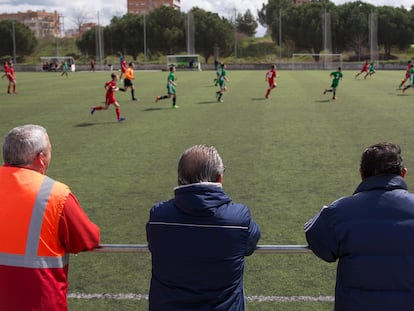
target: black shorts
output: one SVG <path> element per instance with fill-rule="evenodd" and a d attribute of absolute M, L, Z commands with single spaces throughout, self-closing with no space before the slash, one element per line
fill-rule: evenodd
<path fill-rule="evenodd" d="M 124 87 L 126 87 L 133 86 L 133 85 L 132 81 L 128 79 L 124 79 Z"/>

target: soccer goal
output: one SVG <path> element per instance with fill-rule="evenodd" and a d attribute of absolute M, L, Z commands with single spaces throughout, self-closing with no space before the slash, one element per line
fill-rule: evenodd
<path fill-rule="evenodd" d="M 167 55 L 167 64 L 170 68 L 170 66 L 174 66 L 178 69 L 198 70 L 201 71 L 200 55 Z"/>
<path fill-rule="evenodd" d="M 324 69 L 334 69 L 338 67 L 342 67 L 343 58 L 342 54 L 333 54 L 325 53 L 321 54 L 305 53 L 292 53 L 292 70 L 299 69 L 315 69 L 319 70 Z"/>

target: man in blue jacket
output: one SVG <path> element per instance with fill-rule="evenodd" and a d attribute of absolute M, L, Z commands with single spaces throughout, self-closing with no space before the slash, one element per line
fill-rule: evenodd
<path fill-rule="evenodd" d="M 412 242 L 414 237 L 414 195 L 408 192 L 404 178 L 407 171 L 403 163 L 400 147 L 391 143 L 380 143 L 369 147 L 362 154 L 360 168 L 361 182 L 352 196 L 344 197 L 321 209 L 319 213 L 305 224 L 306 238 L 312 251 L 319 257 L 328 262 L 333 262 L 339 259 L 337 270 L 335 297 L 335 311 L 365 311 L 369 310 L 382 311 L 405 311 L 414 309 L 414 246 Z"/>
<path fill-rule="evenodd" d="M 252 219 L 249 209 L 244 205 L 232 202 L 231 198 L 222 189 L 224 168 L 222 160 L 216 149 L 212 146 L 198 145 L 188 149 L 181 155 L 178 165 L 178 187 L 174 189 L 175 196 L 171 200 L 157 203 L 151 210 L 149 220 L 146 227 L 148 244 L 152 257 L 152 274 L 149 297 L 149 311 L 197 310 L 216 311 L 241 311 L 245 309 L 243 283 L 244 257 L 253 253 L 260 238 L 260 228 Z"/>

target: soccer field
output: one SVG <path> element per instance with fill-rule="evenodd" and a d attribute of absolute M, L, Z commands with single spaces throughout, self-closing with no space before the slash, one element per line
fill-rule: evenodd
<path fill-rule="evenodd" d="M 233 200 L 248 205 L 262 232 L 261 245 L 306 244 L 302 225 L 325 204 L 353 192 L 359 181 L 359 158 L 365 147 L 380 141 L 389 141 L 400 144 L 408 171 L 407 180 L 410 191 L 414 186 L 414 155 L 413 133 L 414 89 L 408 89 L 405 94 L 396 89 L 404 75 L 404 71 L 378 71 L 373 77 L 354 79 L 356 72 L 346 70 L 337 91 L 337 100 L 331 100 L 331 93 L 322 94 L 330 85 L 329 71 L 279 71 L 278 86 L 265 101 L 264 96 L 267 87 L 264 71 L 234 71 L 228 66 L 229 85 L 221 104 L 215 101 L 214 71 L 192 72 L 177 72 L 177 109 L 171 109 L 171 98 L 154 103 L 156 96 L 166 94 L 167 72 L 147 72 L 136 70 L 134 83 L 139 101 L 132 101 L 129 91 L 115 93 L 126 121 L 118 124 L 113 107 L 90 115 L 90 106 L 104 103 L 104 83 L 110 80 L 110 72 L 77 72 L 61 77 L 59 73 L 17 73 L 18 95 L 6 95 L 7 80 L 0 81 L 0 134 L 2 139 L 11 128 L 26 123 L 40 124 L 47 128 L 52 144 L 52 160 L 48 175 L 69 185 L 92 220 L 101 227 L 102 244 L 146 244 L 145 226 L 150 208 L 156 201 L 170 199 L 176 186 L 178 157 L 187 147 L 202 143 L 216 146 L 226 166 L 223 187 Z M 336 264 L 324 263 L 311 254 L 254 254 L 246 260 L 245 286 L 248 310 L 332 310 L 333 302 L 317 301 L 320 296 L 333 296 Z M 150 276 L 150 255 L 146 253 L 127 254 L 83 253 L 70 258 L 70 294 L 100 294 L 93 299 L 69 299 L 70 310 L 147 310 L 147 301 L 139 295 L 127 300 L 127 294 L 147 295 Z"/>

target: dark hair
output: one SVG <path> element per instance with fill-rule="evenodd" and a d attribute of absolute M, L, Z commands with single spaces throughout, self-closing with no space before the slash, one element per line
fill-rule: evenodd
<path fill-rule="evenodd" d="M 366 149 L 363 153 L 361 157 L 361 162 L 360 167 L 361 173 L 363 178 L 367 178 L 373 176 L 385 174 L 400 175 L 403 171 L 404 167 L 403 160 L 401 156 L 401 149 L 398 145 L 386 142 L 382 142 L 371 146 Z"/>

